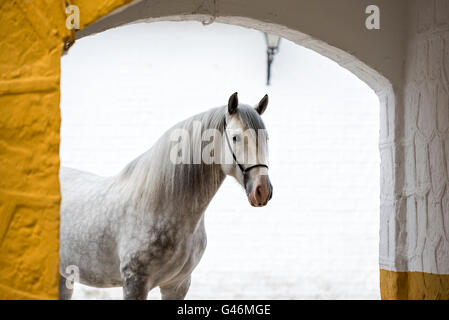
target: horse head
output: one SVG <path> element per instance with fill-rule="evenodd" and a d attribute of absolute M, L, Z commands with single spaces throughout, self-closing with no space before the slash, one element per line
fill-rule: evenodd
<path fill-rule="evenodd" d="M 237 93 L 235 93 L 229 98 L 227 111 L 225 117 L 222 144 L 222 150 L 224 150 L 225 159 L 231 160 L 222 164 L 222 168 L 225 174 L 234 177 L 245 190 L 250 204 L 255 207 L 261 207 L 266 205 L 272 196 L 273 188 L 268 175 L 268 136 L 263 122 L 261 116 L 267 108 L 268 102 L 268 97 L 266 94 L 257 105 L 253 107 L 239 103 Z"/>

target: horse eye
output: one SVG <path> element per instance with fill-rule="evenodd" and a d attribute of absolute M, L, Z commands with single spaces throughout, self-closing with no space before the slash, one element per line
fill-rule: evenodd
<path fill-rule="evenodd" d="M 239 140 L 239 136 L 235 135 L 237 136 L 233 136 L 233 138 L 232 138 L 234 143 L 238 142 Z"/>

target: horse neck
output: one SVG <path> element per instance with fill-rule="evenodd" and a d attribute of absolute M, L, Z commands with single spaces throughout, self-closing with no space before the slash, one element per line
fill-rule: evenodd
<path fill-rule="evenodd" d="M 194 164 L 188 170 L 183 170 L 180 168 L 179 175 L 183 176 L 187 171 L 190 176 L 190 179 L 181 179 L 173 184 L 173 192 L 167 192 L 167 201 L 171 201 L 176 207 L 181 208 L 190 214 L 203 213 L 220 187 L 225 178 L 225 176 L 219 165 Z"/>
<path fill-rule="evenodd" d="M 206 164 L 202 161 L 198 164 L 185 164 L 175 165 L 169 160 L 170 146 L 168 142 L 169 131 L 148 151 L 128 164 L 125 168 L 116 178 L 116 183 L 123 192 L 127 203 L 140 208 L 146 211 L 164 214 L 186 215 L 195 220 L 199 220 L 224 180 L 225 176 L 219 164 Z"/>

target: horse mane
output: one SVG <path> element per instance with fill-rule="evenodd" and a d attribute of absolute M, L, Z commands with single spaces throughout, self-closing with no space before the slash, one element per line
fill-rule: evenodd
<path fill-rule="evenodd" d="M 223 106 L 200 113 L 180 122 L 164 133 L 150 149 L 129 163 L 115 178 L 112 184 L 112 188 L 117 188 L 120 193 L 130 203 L 148 210 L 156 211 L 162 207 L 166 201 L 176 202 L 184 210 L 193 209 L 203 205 L 206 200 L 206 206 L 215 194 L 225 177 L 218 163 L 206 164 L 202 161 L 196 165 L 193 159 L 195 152 L 201 151 L 209 141 L 202 141 L 203 131 L 213 128 L 223 135 L 225 117 L 227 112 L 227 106 Z M 180 143 L 170 139 L 170 134 L 176 129 L 188 130 L 190 141 L 182 141 L 189 150 L 190 163 L 173 164 L 170 158 L 170 152 L 175 143 Z M 242 123 L 246 128 L 265 129 L 262 119 L 252 106 L 238 105 L 238 115 Z M 201 126 L 197 125 L 199 121 Z"/>

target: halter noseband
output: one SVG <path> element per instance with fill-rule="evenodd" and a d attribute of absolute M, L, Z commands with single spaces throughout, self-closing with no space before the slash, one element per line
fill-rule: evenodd
<path fill-rule="evenodd" d="M 238 162 L 230 143 L 228 135 L 226 131 L 227 124 L 226 122 L 226 118 L 225 116 L 224 123 L 224 132 L 228 146 L 231 152 L 235 163 L 237 164 L 243 175 L 244 176 L 251 170 L 258 167 L 264 167 L 268 169 L 268 166 L 264 164 L 256 164 L 245 168 Z"/>

